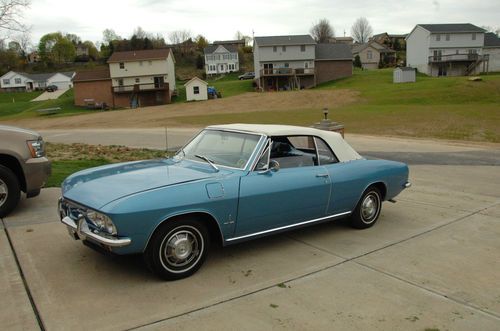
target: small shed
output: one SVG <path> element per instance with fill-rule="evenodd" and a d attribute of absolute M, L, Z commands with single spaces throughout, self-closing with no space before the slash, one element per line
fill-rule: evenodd
<path fill-rule="evenodd" d="M 394 68 L 393 77 L 393 83 L 401 83 L 412 82 L 416 82 L 416 71 L 414 68 L 408 67 L 399 67 L 395 69 Z"/>
<path fill-rule="evenodd" d="M 208 95 L 207 90 L 208 83 L 201 79 L 197 77 L 194 77 L 186 83 L 184 85 L 186 89 L 186 97 L 187 101 L 191 101 L 206 100 L 208 99 Z"/>

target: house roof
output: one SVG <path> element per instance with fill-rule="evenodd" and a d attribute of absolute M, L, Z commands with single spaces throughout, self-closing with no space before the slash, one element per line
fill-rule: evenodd
<path fill-rule="evenodd" d="M 313 38 L 309 35 L 285 35 L 283 36 L 273 36 L 255 37 L 254 40 L 258 46 L 267 46 L 288 45 L 303 45 L 316 44 Z"/>
<path fill-rule="evenodd" d="M 214 41 L 213 44 L 223 45 L 226 44 L 245 44 L 245 40 L 243 39 L 239 40 L 232 40 L 218 41 Z"/>
<path fill-rule="evenodd" d="M 198 77 L 194 76 L 196 77 L 194 77 L 184 84 L 184 86 L 186 86 L 196 81 L 197 81 L 205 85 L 209 85 L 208 84 L 207 82 L 203 80 Z"/>
<path fill-rule="evenodd" d="M 260 134 L 268 136 L 279 136 L 302 135 L 308 135 L 317 136 L 323 139 L 331 146 L 339 160 L 339 161 L 344 162 L 362 158 L 342 137 L 339 133 L 335 132 L 306 127 L 283 125 L 255 124 L 229 124 L 225 125 L 208 126 L 207 129 L 236 131 L 240 131 Z"/>
<path fill-rule="evenodd" d="M 28 74 L 27 78 L 28 77 L 34 81 L 46 81 L 50 78 L 56 74 L 57 73 L 41 73 L 39 74 Z"/>
<path fill-rule="evenodd" d="M 315 60 L 352 60 L 352 56 L 351 47 L 347 44 L 342 44 L 316 44 L 315 49 L 315 53 L 316 57 Z"/>
<path fill-rule="evenodd" d="M 167 48 L 165 49 L 138 50 L 133 51 L 115 52 L 110 57 L 107 62 L 109 63 L 124 62 L 136 61 L 145 60 L 164 59 L 168 58 L 171 49 Z"/>
<path fill-rule="evenodd" d="M 500 39 L 495 33 L 487 32 L 489 33 L 485 33 L 484 42 L 484 46 L 487 47 L 500 47 Z"/>
<path fill-rule="evenodd" d="M 441 33 L 464 32 L 485 32 L 485 30 L 472 24 L 468 23 L 454 23 L 450 24 L 418 24 L 418 25 L 432 33 L 436 33 L 443 32 Z"/>
<path fill-rule="evenodd" d="M 215 52 L 217 48 L 222 46 L 230 52 L 232 53 L 236 53 L 238 52 L 238 48 L 236 46 L 232 45 L 208 45 L 208 46 L 204 48 L 204 54 L 211 54 Z"/>
<path fill-rule="evenodd" d="M 62 74 L 70 78 L 74 78 L 73 77 L 75 74 L 75 72 L 73 71 L 69 72 L 59 72 Z"/>
<path fill-rule="evenodd" d="M 375 49 L 380 53 L 395 53 L 395 51 L 387 48 L 379 43 L 375 41 L 370 41 L 370 42 L 362 44 L 355 44 L 352 48 L 352 55 L 357 54 L 369 47 L 371 47 Z"/>
<path fill-rule="evenodd" d="M 104 69 L 100 69 L 85 71 L 76 72 L 76 73 L 73 79 L 74 82 L 93 81 L 106 80 L 110 80 L 110 73 L 108 68 Z"/>

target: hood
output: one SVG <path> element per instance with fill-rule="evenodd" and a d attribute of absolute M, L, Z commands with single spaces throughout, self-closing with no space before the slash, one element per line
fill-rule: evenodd
<path fill-rule="evenodd" d="M 40 138 L 40 134 L 32 130 L 17 127 L 2 125 L 0 125 L 0 135 L 4 135 L 9 137 L 18 136 L 22 138 L 23 139 L 30 140 L 28 139 L 34 140 L 38 139 L 39 136 Z"/>
<path fill-rule="evenodd" d="M 208 166 L 198 164 L 187 161 L 183 161 L 176 163 L 169 159 L 163 160 L 156 160 L 122 163 L 93 168 L 78 172 L 68 177 L 62 184 L 63 197 L 72 200 L 86 206 L 97 209 L 101 208 L 105 205 L 113 201 L 126 196 L 162 187 L 189 182 L 231 173 L 226 170 L 215 172 Z"/>

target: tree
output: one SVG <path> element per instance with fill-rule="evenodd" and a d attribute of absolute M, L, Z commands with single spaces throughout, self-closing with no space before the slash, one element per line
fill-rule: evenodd
<path fill-rule="evenodd" d="M 21 22 L 23 8 L 24 9 L 30 6 L 30 0 L 0 0 L 0 33 L 5 31 L 10 32 L 14 31 L 19 32 L 26 32 L 29 28 Z"/>
<path fill-rule="evenodd" d="M 372 35 L 373 34 L 373 30 L 368 21 L 365 17 L 361 17 L 356 20 L 351 29 L 351 34 L 354 40 L 359 43 L 366 43 Z"/>
<path fill-rule="evenodd" d="M 72 34 L 68 33 L 66 34 L 65 35 L 66 39 L 67 39 L 72 42 L 75 46 L 81 43 L 82 42 L 80 37 L 75 34 Z"/>
<path fill-rule="evenodd" d="M 45 34 L 40 40 L 39 45 L 39 53 L 43 62 L 47 64 L 50 63 L 57 63 L 72 62 L 76 55 L 76 51 L 75 46 L 71 40 L 64 36 L 59 32 Z"/>
<path fill-rule="evenodd" d="M 103 44 L 108 44 L 116 40 L 123 40 L 121 39 L 123 38 L 116 34 L 116 33 L 113 29 L 105 29 L 103 32 Z"/>
<path fill-rule="evenodd" d="M 488 32 L 490 32 L 496 34 L 498 36 L 500 36 L 500 27 L 495 28 L 491 26 L 481 26 L 481 28 L 482 28 Z"/>
<path fill-rule="evenodd" d="M 97 49 L 97 48 L 92 41 L 88 41 L 88 40 L 82 43 L 86 46 L 88 50 L 89 58 L 90 58 L 95 61 L 96 60 L 99 58 L 99 53 Z"/>
<path fill-rule="evenodd" d="M 208 46 L 208 40 L 202 35 L 198 35 L 194 40 L 197 45 L 197 49 L 200 51 L 203 51 L 204 48 Z"/>
<path fill-rule="evenodd" d="M 237 40 L 243 40 L 245 41 L 245 45 L 250 45 L 250 44 L 252 41 L 252 37 L 245 35 L 239 31 L 238 30 L 235 34 L 234 38 Z"/>
<path fill-rule="evenodd" d="M 202 55 L 200 54 L 199 53 L 196 59 L 196 68 L 199 69 L 204 69 L 204 59 Z"/>
<path fill-rule="evenodd" d="M 361 68 L 362 66 L 362 65 L 359 54 L 355 56 L 354 63 L 354 67 Z"/>
<path fill-rule="evenodd" d="M 311 27 L 310 32 L 315 41 L 319 43 L 328 43 L 330 39 L 334 37 L 335 35 L 333 27 L 332 27 L 327 19 L 321 19 Z"/>
<path fill-rule="evenodd" d="M 191 32 L 188 30 L 177 30 L 170 33 L 169 34 L 169 40 L 171 44 L 176 45 L 177 45 L 191 38 Z"/>

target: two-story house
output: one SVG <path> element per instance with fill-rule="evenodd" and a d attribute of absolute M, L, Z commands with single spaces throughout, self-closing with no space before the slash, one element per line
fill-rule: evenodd
<path fill-rule="evenodd" d="M 386 64 L 394 64 L 396 60 L 396 52 L 373 40 L 369 41 L 369 42 L 361 44 L 352 44 L 352 50 L 353 60 L 356 56 L 360 57 L 361 64 L 363 69 L 375 69 L 379 68 L 379 63 Z"/>
<path fill-rule="evenodd" d="M 157 105 L 169 103 L 176 87 L 175 82 L 175 61 L 171 49 L 152 49 L 121 52 L 114 52 L 108 60 L 108 69 L 82 72 L 78 72 L 74 79 L 75 99 L 75 105 L 86 106 L 92 103 L 98 104 L 105 103 L 113 107 L 134 107 Z"/>
<path fill-rule="evenodd" d="M 486 71 L 487 69 L 488 56 L 483 54 L 484 39 L 485 31 L 481 28 L 469 23 L 461 24 L 420 24 L 416 25 L 406 38 L 406 50 L 407 66 L 417 68 L 419 72 L 432 76 L 457 76 L 473 74 Z"/>
<path fill-rule="evenodd" d="M 254 61 L 255 81 L 260 89 L 266 91 L 274 91 L 309 88 L 324 82 L 352 75 L 352 53 L 348 44 L 317 44 L 310 35 L 288 35 L 284 36 L 254 37 Z"/>
<path fill-rule="evenodd" d="M 315 86 L 315 73 L 314 66 L 316 41 L 309 35 L 288 35 L 284 36 L 276 36 L 254 37 L 254 61 L 255 79 L 257 80 L 259 87 L 265 90 L 284 90 L 300 88 L 306 88 Z"/>
<path fill-rule="evenodd" d="M 213 44 L 215 45 L 210 45 L 204 48 L 205 64 L 206 75 L 208 76 L 229 73 L 239 71 L 239 61 L 238 48 L 233 45 L 217 45 Z"/>

